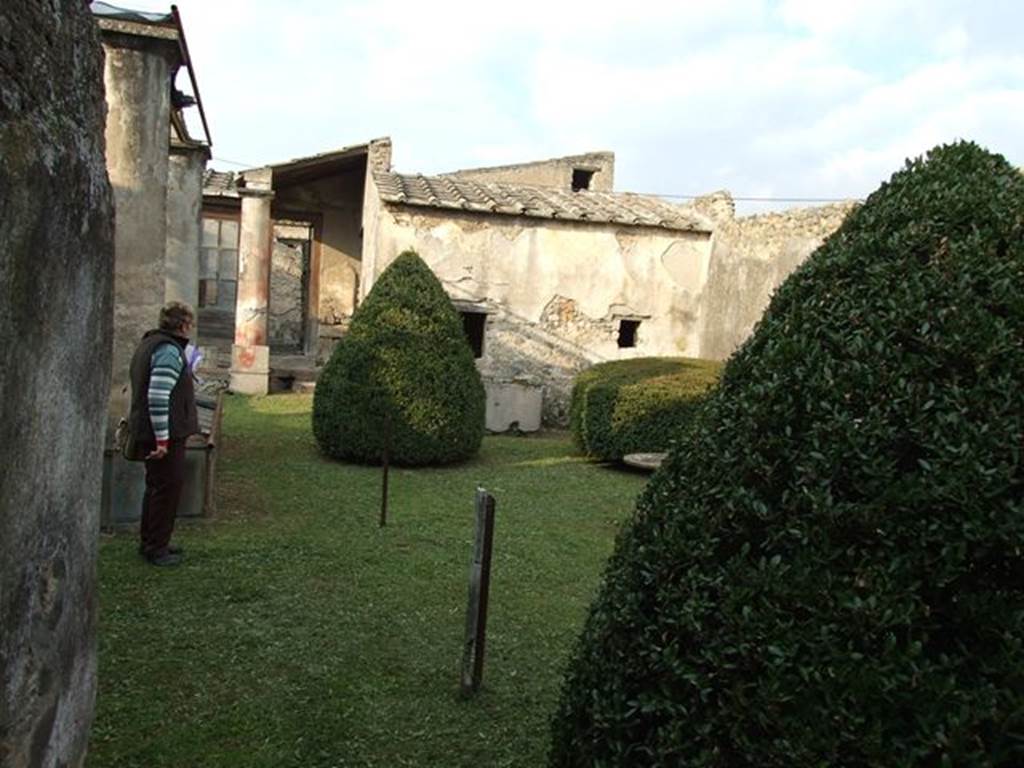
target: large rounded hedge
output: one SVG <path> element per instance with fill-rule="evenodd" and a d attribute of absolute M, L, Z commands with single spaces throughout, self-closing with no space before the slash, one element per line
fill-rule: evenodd
<path fill-rule="evenodd" d="M 349 331 L 339 343 L 316 383 L 312 418 L 314 434 L 322 452 L 334 458 L 366 463 L 380 462 L 387 428 L 390 421 L 390 461 L 407 465 L 429 465 L 456 462 L 477 454 L 484 434 L 485 393 L 458 315 L 437 278 L 413 251 L 405 251 L 384 271 L 367 297 L 353 315 Z"/>
<path fill-rule="evenodd" d="M 569 667 L 553 728 L 552 766 L 1019 766 L 1024 764 L 1024 177 L 1003 159 L 967 142 L 936 148 L 891 177 L 778 291 L 754 333 L 727 364 L 721 382 L 669 459 L 642 494 L 633 520 L 621 535 Z"/>
<path fill-rule="evenodd" d="M 587 455 L 604 460 L 617 460 L 630 453 L 666 450 L 682 429 L 686 428 L 709 389 L 717 382 L 722 366 L 720 362 L 685 358 L 637 358 L 598 364 L 580 373 L 573 385 L 570 408 L 570 428 L 576 445 Z"/>

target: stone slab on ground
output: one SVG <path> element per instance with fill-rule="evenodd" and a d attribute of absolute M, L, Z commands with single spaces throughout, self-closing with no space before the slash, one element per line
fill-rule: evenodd
<path fill-rule="evenodd" d="M 665 452 L 648 452 L 646 453 L 634 453 L 628 454 L 623 457 L 623 462 L 629 466 L 650 471 L 655 471 L 661 466 L 668 454 Z"/>

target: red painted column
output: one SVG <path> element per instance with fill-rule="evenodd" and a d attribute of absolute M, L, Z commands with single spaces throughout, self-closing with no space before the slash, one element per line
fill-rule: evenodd
<path fill-rule="evenodd" d="M 232 349 L 230 390 L 244 394 L 267 394 L 269 379 L 269 348 L 267 340 L 272 228 L 271 212 L 272 188 L 272 171 L 268 168 L 245 172 L 245 186 L 238 190 L 242 198 L 234 343 Z"/>

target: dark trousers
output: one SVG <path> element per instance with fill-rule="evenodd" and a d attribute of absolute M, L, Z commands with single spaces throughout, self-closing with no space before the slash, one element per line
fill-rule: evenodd
<path fill-rule="evenodd" d="M 185 440 L 172 440 L 168 446 L 168 452 L 162 459 L 145 461 L 145 480 L 146 486 L 143 499 L 140 529 L 141 547 L 144 555 L 158 555 L 168 546 L 173 532 L 177 510 L 184 481 L 185 457 Z"/>

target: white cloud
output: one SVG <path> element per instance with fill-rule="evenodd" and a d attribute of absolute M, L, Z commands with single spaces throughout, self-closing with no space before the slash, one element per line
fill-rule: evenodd
<path fill-rule="evenodd" d="M 951 56 L 961 56 L 965 54 L 970 44 L 970 36 L 966 28 L 960 24 L 954 24 L 941 31 L 932 46 L 933 51 L 941 57 L 945 58 Z"/>
<path fill-rule="evenodd" d="M 431 2 L 294 0 L 288 4 L 233 0 L 179 0 L 215 142 L 214 156 L 256 163 L 309 154 L 387 134 L 393 137 L 398 168 L 428 172 L 599 149 L 616 151 L 618 187 L 690 194 L 728 186 L 734 193 L 821 197 L 863 195 L 910 156 L 958 135 L 975 138 L 1023 163 L 1024 66 L 1012 29 L 1019 29 L 1024 9 L 1015 2 L 968 5 L 952 0 L 829 0 L 743 0 L 709 3 L 648 0 L 611 4 L 566 0 L 524 0 L 512 7 L 461 0 Z M 133 0 L 142 9 L 167 9 L 163 1 Z"/>
<path fill-rule="evenodd" d="M 793 127 L 761 136 L 755 143 L 757 150 L 780 157 L 802 158 L 806 188 L 824 189 L 828 195 L 865 194 L 902 164 L 904 158 L 917 156 L 933 146 L 960 138 L 977 140 L 993 149 L 1020 157 L 1021 146 L 1018 132 L 1024 118 L 1024 58 L 988 58 L 970 61 L 954 58 L 928 65 L 892 82 L 881 82 L 864 89 L 855 98 L 836 103 L 832 109 L 804 127 Z M 1008 79 L 1018 82 L 1017 88 L 1006 88 L 1001 84 Z"/>
<path fill-rule="evenodd" d="M 866 31 L 873 32 L 884 26 L 894 16 L 906 16 L 909 11 L 915 16 L 920 14 L 922 2 L 907 2 L 897 3 L 890 0 L 830 0 L 826 3 L 819 0 L 783 0 L 779 6 L 779 16 L 787 24 L 800 28 L 817 37 L 848 36 Z"/>

